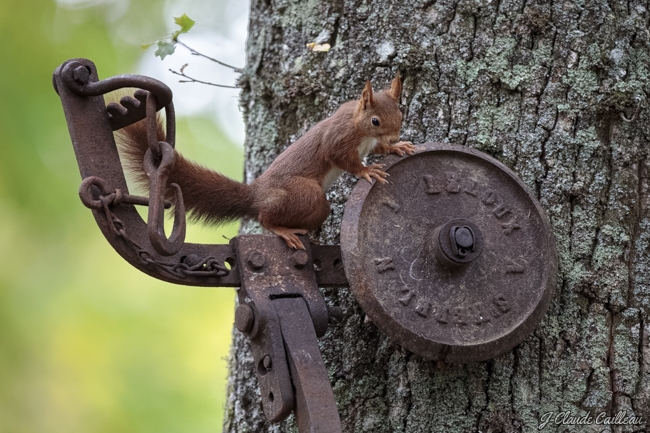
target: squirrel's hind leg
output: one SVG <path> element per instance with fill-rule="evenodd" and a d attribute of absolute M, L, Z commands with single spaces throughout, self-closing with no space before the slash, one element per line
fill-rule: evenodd
<path fill-rule="evenodd" d="M 266 227 L 271 231 L 278 236 L 284 240 L 290 248 L 296 249 L 300 249 L 304 250 L 305 246 L 297 235 L 298 234 L 303 235 L 307 234 L 307 230 L 303 229 L 294 229 L 283 227 Z"/>
<path fill-rule="evenodd" d="M 264 205 L 260 207 L 258 219 L 263 226 L 285 240 L 290 248 L 299 249 L 306 249 L 296 234 L 305 234 L 309 231 L 317 230 L 322 224 L 330 213 L 330 206 L 318 182 L 307 178 L 294 178 L 284 183 L 283 188 L 277 188 L 273 193 L 268 195 Z"/>

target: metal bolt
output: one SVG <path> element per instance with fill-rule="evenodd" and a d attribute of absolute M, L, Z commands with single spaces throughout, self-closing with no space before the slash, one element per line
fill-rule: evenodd
<path fill-rule="evenodd" d="M 248 260 L 248 264 L 252 270 L 259 270 L 263 268 L 266 262 L 265 258 L 263 254 L 257 251 L 253 251 L 249 256 Z"/>
<path fill-rule="evenodd" d="M 259 362 L 257 366 L 259 376 L 264 376 L 271 370 L 272 366 L 272 361 L 270 355 L 265 355 Z M 272 400 L 272 396 L 271 394 L 271 398 Z"/>
<path fill-rule="evenodd" d="M 199 264 L 202 260 L 198 255 L 194 254 L 188 254 L 188 255 L 182 258 L 181 261 L 183 263 L 190 267 L 192 267 Z"/>
<path fill-rule="evenodd" d="M 254 313 L 251 307 L 247 304 L 240 304 L 236 310 L 235 319 L 235 323 L 238 330 L 243 333 L 247 333 L 251 331 L 253 327 L 254 323 Z"/>
<path fill-rule="evenodd" d="M 268 355 L 266 355 L 263 359 L 262 364 L 267 371 L 270 371 L 272 367 L 272 360 L 270 356 Z"/>
<path fill-rule="evenodd" d="M 434 243 L 432 251 L 438 265 L 450 269 L 457 269 L 459 265 L 463 266 L 475 260 L 480 256 L 483 246 L 483 238 L 479 227 L 471 221 L 461 218 L 457 218 L 449 221 L 433 231 L 433 241 Z"/>
<path fill-rule="evenodd" d="M 469 252 L 474 250 L 474 235 L 470 227 L 465 226 L 459 227 L 455 226 L 450 229 L 450 238 L 455 255 L 460 258 L 464 258 L 467 254 Z"/>
<path fill-rule="evenodd" d="M 298 269 L 303 269 L 307 264 L 309 260 L 309 258 L 308 253 L 304 250 L 297 250 L 291 255 L 291 260 L 294 266 Z"/>
<path fill-rule="evenodd" d="M 73 79 L 79 84 L 84 85 L 88 83 L 90 78 L 90 72 L 86 66 L 80 65 L 73 70 Z"/>

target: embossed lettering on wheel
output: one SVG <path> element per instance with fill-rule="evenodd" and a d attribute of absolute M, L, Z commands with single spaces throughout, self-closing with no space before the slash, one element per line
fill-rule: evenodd
<path fill-rule="evenodd" d="M 488 359 L 510 349 L 523 340 L 539 323 L 550 301 L 555 284 L 557 265 L 555 247 L 550 225 L 539 204 L 522 181 L 501 163 L 482 153 L 465 147 L 445 144 L 427 144 L 424 151 L 405 158 L 389 157 L 384 160 L 390 183 L 386 185 L 359 181 L 348 202 L 343 220 L 341 245 L 345 270 L 356 298 L 372 321 L 397 343 L 424 357 L 452 362 L 469 362 Z"/>

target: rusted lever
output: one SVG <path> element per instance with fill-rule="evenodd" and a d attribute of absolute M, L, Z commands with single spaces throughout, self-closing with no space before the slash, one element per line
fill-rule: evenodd
<path fill-rule="evenodd" d="M 291 378 L 295 392 L 294 412 L 299 432 L 320 433 L 341 433 L 341 425 L 332 389 L 317 342 L 317 337 L 311 323 L 311 318 L 305 302 L 302 298 L 277 298 L 273 303 L 280 319 L 281 330 L 290 369 Z"/>
<path fill-rule="evenodd" d="M 319 290 L 314 270 L 314 262 L 307 238 L 302 241 L 308 250 L 291 250 L 278 236 L 244 235 L 232 239 L 242 283 L 235 320 L 237 327 L 250 340 L 262 398 L 262 404 L 267 420 L 274 422 L 284 420 L 293 410 L 300 433 L 341 433 L 341 425 L 329 379 L 316 340 L 326 333 L 328 322 L 327 306 Z"/>

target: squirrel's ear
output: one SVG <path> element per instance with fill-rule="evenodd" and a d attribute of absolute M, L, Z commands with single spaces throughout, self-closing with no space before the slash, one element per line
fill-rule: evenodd
<path fill-rule="evenodd" d="M 374 104 L 373 92 L 371 84 L 369 80 L 367 80 L 364 88 L 362 94 L 360 101 L 360 105 L 361 109 L 366 109 L 372 107 Z"/>
<path fill-rule="evenodd" d="M 399 71 L 398 71 L 395 78 L 391 83 L 391 86 L 389 91 L 389 95 L 394 99 L 399 102 L 401 96 L 402 90 L 402 84 L 400 76 Z"/>

